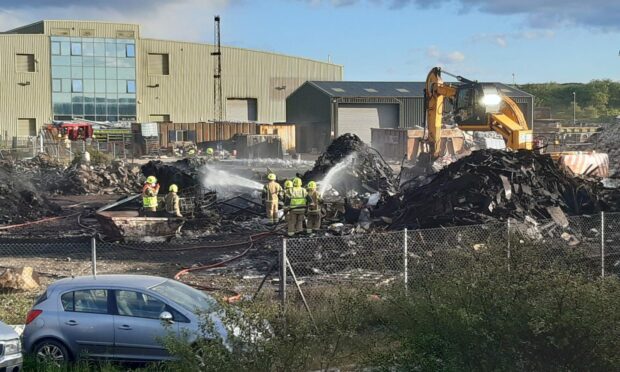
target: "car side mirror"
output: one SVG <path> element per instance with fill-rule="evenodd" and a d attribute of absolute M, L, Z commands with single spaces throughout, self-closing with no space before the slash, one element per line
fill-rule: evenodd
<path fill-rule="evenodd" d="M 160 315 L 159 317 L 161 321 L 166 323 L 170 324 L 174 323 L 172 314 L 171 313 L 167 311 L 163 311 Z"/>

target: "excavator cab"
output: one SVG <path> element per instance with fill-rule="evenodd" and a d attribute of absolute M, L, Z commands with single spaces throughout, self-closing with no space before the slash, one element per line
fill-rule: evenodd
<path fill-rule="evenodd" d="M 502 99 L 495 85 L 493 84 L 484 84 L 473 82 L 458 86 L 455 101 L 454 118 L 457 124 L 461 126 L 474 125 L 484 125 L 488 123 L 487 114 L 494 114 L 500 112 Z"/>

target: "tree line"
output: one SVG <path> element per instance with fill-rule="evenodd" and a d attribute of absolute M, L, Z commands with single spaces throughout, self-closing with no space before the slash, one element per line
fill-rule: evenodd
<path fill-rule="evenodd" d="M 573 117 L 573 92 L 575 93 L 576 101 L 576 116 L 578 120 L 581 119 L 604 121 L 613 121 L 616 117 L 620 115 L 620 82 L 613 81 L 609 79 L 602 80 L 593 80 L 586 84 L 580 83 L 563 83 L 563 84 L 552 82 L 547 83 L 525 84 L 519 86 L 519 88 L 535 96 L 535 107 L 549 107 L 553 118 L 565 119 L 569 119 Z"/>

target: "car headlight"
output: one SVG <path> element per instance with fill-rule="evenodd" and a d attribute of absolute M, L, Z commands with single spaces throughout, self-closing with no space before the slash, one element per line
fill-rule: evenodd
<path fill-rule="evenodd" d="M 19 339 L 13 339 L 4 342 L 4 354 L 6 355 L 10 355 L 17 354 L 21 352 L 21 344 Z"/>

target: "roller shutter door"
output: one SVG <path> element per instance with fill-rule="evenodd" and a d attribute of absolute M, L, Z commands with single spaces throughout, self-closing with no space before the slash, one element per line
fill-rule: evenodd
<path fill-rule="evenodd" d="M 352 133 L 357 135 L 365 142 L 371 144 L 371 128 L 398 128 L 399 119 L 398 110 L 398 105 L 394 104 L 340 104 L 338 110 L 337 127 L 338 131 L 337 135 L 341 135 L 347 133 Z"/>
<path fill-rule="evenodd" d="M 230 121 L 245 122 L 253 121 L 257 121 L 257 99 L 228 99 L 226 105 L 226 119 Z"/>

